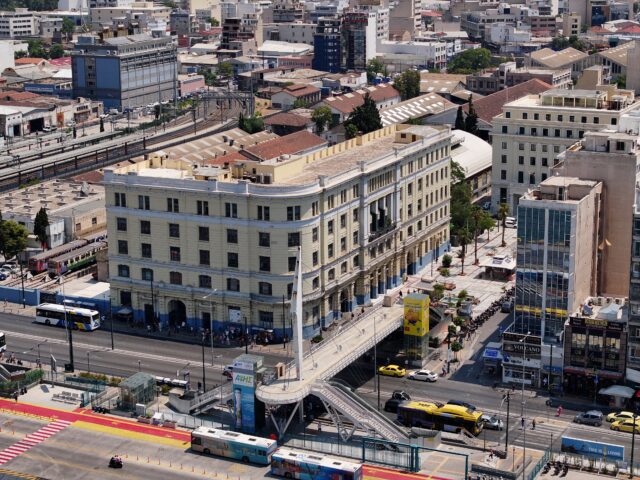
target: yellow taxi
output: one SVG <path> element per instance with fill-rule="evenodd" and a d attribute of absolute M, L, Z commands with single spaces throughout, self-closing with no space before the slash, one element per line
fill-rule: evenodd
<path fill-rule="evenodd" d="M 382 375 L 398 377 L 404 377 L 406 374 L 406 369 L 399 366 L 391 364 L 391 365 L 382 366 L 378 369 L 378 373 Z"/>
<path fill-rule="evenodd" d="M 606 417 L 606 421 L 609 422 L 613 422 L 617 421 L 622 420 L 632 419 L 634 415 L 632 412 L 624 411 L 620 411 L 622 412 L 613 412 L 607 415 Z"/>
<path fill-rule="evenodd" d="M 632 433 L 635 428 L 635 432 L 636 433 L 640 433 L 640 417 L 635 422 L 635 426 L 634 428 L 634 423 L 633 419 L 629 419 L 616 421 L 611 424 L 611 430 Z"/>

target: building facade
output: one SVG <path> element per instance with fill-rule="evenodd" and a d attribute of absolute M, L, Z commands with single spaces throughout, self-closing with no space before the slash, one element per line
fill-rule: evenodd
<path fill-rule="evenodd" d="M 342 51 L 341 44 L 341 20 L 337 18 L 319 18 L 316 32 L 314 35 L 314 48 L 313 69 L 333 73 L 338 73 L 341 68 L 341 55 Z"/>
<path fill-rule="evenodd" d="M 26 8 L 18 8 L 13 11 L 0 11 L 0 38 L 12 39 L 14 38 L 29 37 L 38 35 L 38 25 L 37 18 L 33 12 L 31 12 Z"/>
<path fill-rule="evenodd" d="M 112 301 L 115 309 L 129 305 L 137 322 L 174 326 L 184 323 L 196 329 L 240 327 L 245 318 L 252 328 L 273 329 L 279 337 L 284 331 L 291 336 L 290 328 L 285 324 L 298 248 L 302 248 L 305 338 L 401 283 L 406 275 L 414 274 L 448 249 L 450 162 L 450 132 L 419 126 L 394 125 L 306 155 L 255 162 L 249 161 L 227 168 L 199 167 L 186 161 L 155 155 L 141 163 L 105 171 Z"/>
<path fill-rule="evenodd" d="M 342 18 L 341 33 L 341 66 L 343 70 L 351 70 L 362 71 L 366 70 L 366 65 L 368 61 L 376 56 L 377 28 L 377 20 L 375 11 L 358 11 L 345 11 Z"/>
<path fill-rule="evenodd" d="M 101 43 L 92 37 L 80 37 L 75 46 L 72 57 L 73 85 L 73 97 L 84 97 L 102 101 L 105 109 L 114 108 L 121 110 L 174 99 L 177 91 L 177 61 L 176 48 L 169 37 L 156 38 L 141 34 L 132 36 L 105 38 Z"/>
<path fill-rule="evenodd" d="M 553 89 L 538 95 L 526 96 L 503 106 L 501 115 L 494 117 L 492 135 L 493 139 L 492 202 L 494 210 L 502 203 L 507 203 L 512 212 L 516 212 L 519 198 L 531 188 L 548 177 L 558 155 L 571 145 L 584 136 L 585 132 L 612 128 L 616 129 L 621 115 L 635 109 L 639 106 L 631 92 L 615 90 L 575 90 Z"/>

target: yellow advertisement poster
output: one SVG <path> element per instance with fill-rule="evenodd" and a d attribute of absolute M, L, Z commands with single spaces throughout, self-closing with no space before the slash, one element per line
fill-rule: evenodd
<path fill-rule="evenodd" d="M 425 294 L 414 293 L 404 297 L 404 331 L 405 335 L 416 336 L 422 337 L 429 332 L 429 297 Z"/>

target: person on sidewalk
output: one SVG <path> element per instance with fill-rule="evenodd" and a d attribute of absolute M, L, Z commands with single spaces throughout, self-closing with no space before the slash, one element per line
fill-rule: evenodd
<path fill-rule="evenodd" d="M 535 430 L 536 424 L 536 423 L 535 419 L 532 419 L 531 426 L 532 424 L 531 429 L 534 430 Z"/>
<path fill-rule="evenodd" d="M 525 419 L 523 416 L 521 419 L 521 429 L 524 430 L 525 426 Z"/>

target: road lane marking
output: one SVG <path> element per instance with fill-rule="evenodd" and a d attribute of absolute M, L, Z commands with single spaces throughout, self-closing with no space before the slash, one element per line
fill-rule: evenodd
<path fill-rule="evenodd" d="M 51 423 L 42 427 L 37 431 L 27 436 L 22 440 L 0 451 L 0 465 L 3 465 L 37 445 L 45 441 L 50 437 L 69 426 L 71 422 L 60 420 L 56 420 Z"/>

